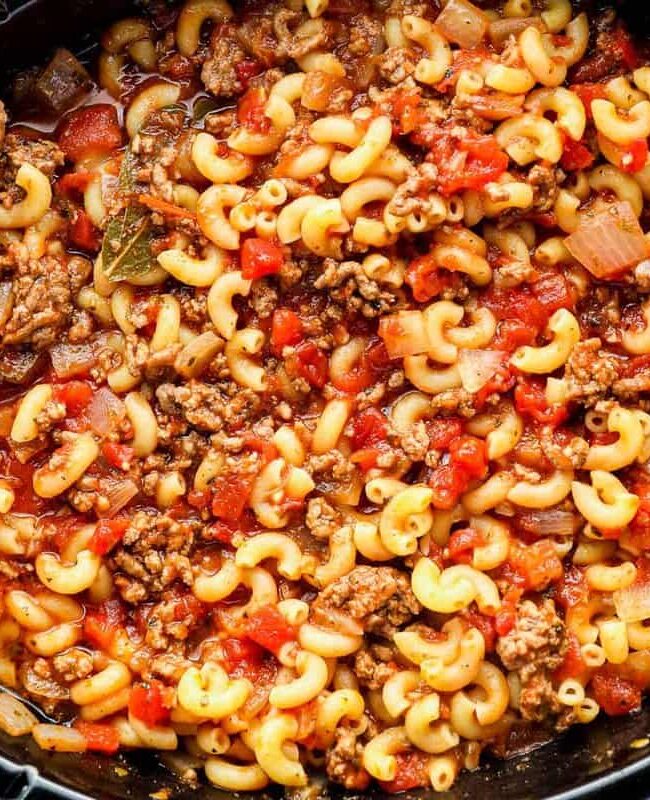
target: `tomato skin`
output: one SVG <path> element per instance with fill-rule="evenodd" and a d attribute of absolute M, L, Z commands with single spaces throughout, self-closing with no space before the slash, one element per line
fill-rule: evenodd
<path fill-rule="evenodd" d="M 535 421 L 545 425 L 556 427 L 566 420 L 568 413 L 566 407 L 556 404 L 549 406 L 546 401 L 544 389 L 539 382 L 527 381 L 518 384 L 514 391 L 515 408 L 520 414 L 531 417 Z"/>
<path fill-rule="evenodd" d="M 173 702 L 174 690 L 167 687 L 159 680 L 153 679 L 148 685 L 142 684 L 134 684 L 132 688 L 128 707 L 131 714 L 151 728 L 168 722 Z"/>
<path fill-rule="evenodd" d="M 91 401 L 93 396 L 93 389 L 89 384 L 83 381 L 69 381 L 69 382 L 55 386 L 53 394 L 54 400 L 65 404 L 67 416 L 75 417 L 80 415 Z"/>
<path fill-rule="evenodd" d="M 303 326 L 299 316 L 294 312 L 289 309 L 281 308 L 273 311 L 271 334 L 271 348 L 276 356 L 281 356 L 284 347 L 298 344 L 303 339 Z"/>
<path fill-rule="evenodd" d="M 313 342 L 306 341 L 299 344 L 296 348 L 296 366 L 298 374 L 302 377 L 312 386 L 319 389 L 323 388 L 327 381 L 328 373 L 328 359 L 324 352 L 317 347 Z"/>
<path fill-rule="evenodd" d="M 256 133 L 264 134 L 269 132 L 271 128 L 271 120 L 265 116 L 264 111 L 267 97 L 264 90 L 260 88 L 249 88 L 243 96 L 239 99 L 237 110 L 237 118 L 239 123 L 250 130 Z"/>
<path fill-rule="evenodd" d="M 87 749 L 91 751 L 103 753 L 109 755 L 115 754 L 119 749 L 120 744 L 118 730 L 111 725 L 106 723 L 88 722 L 77 718 L 73 727 L 81 733 L 85 739 Z"/>
<path fill-rule="evenodd" d="M 566 610 L 578 604 L 587 602 L 589 591 L 584 573 L 585 572 L 574 565 L 566 567 L 562 576 L 559 581 L 555 584 L 554 591 L 554 597 L 556 602 Z"/>
<path fill-rule="evenodd" d="M 429 782 L 427 767 L 430 756 L 424 753 L 415 751 L 404 753 L 400 753 L 396 754 L 397 766 L 395 778 L 391 781 L 380 781 L 378 782 L 384 791 L 392 794 L 406 791 L 419 787 L 427 786 Z"/>
<path fill-rule="evenodd" d="M 282 646 L 288 642 L 295 641 L 296 635 L 295 629 L 289 624 L 275 606 L 266 606 L 259 609 L 249 617 L 245 635 L 254 642 L 277 656 Z"/>
<path fill-rule="evenodd" d="M 594 673 L 591 683 L 594 698 L 599 704 L 603 711 L 610 716 L 624 715 L 639 709 L 641 705 L 641 690 L 631 682 L 618 675 L 614 668 L 608 665 L 600 668 Z"/>
<path fill-rule="evenodd" d="M 456 563 L 466 564 L 470 564 L 473 556 L 473 552 L 475 548 L 485 546 L 486 540 L 483 533 L 473 528 L 464 528 L 453 532 L 450 537 L 447 545 L 449 553 L 449 558 Z"/>
<path fill-rule="evenodd" d="M 223 476 L 217 476 L 212 483 L 213 493 L 211 507 L 213 515 L 231 523 L 236 523 L 241 516 L 248 501 L 254 480 L 254 476 L 242 476 L 234 474 Z"/>
<path fill-rule="evenodd" d="M 128 519 L 123 519 L 103 519 L 98 522 L 92 537 L 88 545 L 89 549 L 98 555 L 103 556 L 107 554 L 117 543 L 121 541 L 130 524 Z"/>
<path fill-rule="evenodd" d="M 276 274 L 280 271 L 284 263 L 284 258 L 282 250 L 279 246 L 267 240 L 260 238 L 249 238 L 244 241 L 240 253 L 242 277 L 248 280 L 260 278 L 267 275 Z"/>
<path fill-rule="evenodd" d="M 380 411 L 374 407 L 370 407 L 355 415 L 352 421 L 352 433 L 351 442 L 354 450 L 376 447 L 378 445 L 385 443 L 388 429 L 388 421 L 385 415 Z"/>
<path fill-rule="evenodd" d="M 448 449 L 453 441 L 462 435 L 463 427 L 463 421 L 457 417 L 437 417 L 426 422 L 426 430 L 429 437 L 429 445 L 431 449 L 442 450 Z"/>
<path fill-rule="evenodd" d="M 131 446 L 112 442 L 106 442 L 102 447 L 102 455 L 111 466 L 125 471 L 129 469 L 130 464 L 135 456 L 134 450 Z"/>
<path fill-rule="evenodd" d="M 584 144 L 583 140 L 578 141 L 566 136 L 563 152 L 560 163 L 563 168 L 568 171 L 574 171 L 588 168 L 595 162 L 595 156 L 588 147 Z"/>
<path fill-rule="evenodd" d="M 103 104 L 98 104 L 85 107 L 72 112 L 63 119 L 57 131 L 57 138 L 59 146 L 69 160 L 74 162 L 93 154 L 107 154 L 121 147 L 123 140 L 122 131 L 120 127 L 116 109 L 113 105 Z"/>
<path fill-rule="evenodd" d="M 97 606 L 86 606 L 83 631 L 85 639 L 98 649 L 106 651 L 110 646 L 117 631 L 124 623 L 126 618 L 125 608 L 121 600 L 117 599 L 105 601 Z"/>

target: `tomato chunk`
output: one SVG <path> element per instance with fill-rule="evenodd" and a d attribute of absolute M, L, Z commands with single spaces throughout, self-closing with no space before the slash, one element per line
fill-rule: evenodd
<path fill-rule="evenodd" d="M 568 416 L 567 408 L 559 404 L 547 405 L 544 388 L 539 382 L 525 381 L 518 384 L 514 391 L 515 406 L 518 412 L 525 416 L 529 416 L 537 422 L 554 427 L 562 423 Z"/>
<path fill-rule="evenodd" d="M 363 448 L 371 448 L 383 443 L 386 441 L 388 426 L 388 421 L 385 415 L 380 411 L 374 407 L 370 407 L 357 414 L 353 417 L 352 426 L 353 430 L 351 440 L 354 451 Z"/>
<path fill-rule="evenodd" d="M 319 389 L 323 387 L 327 381 L 328 373 L 328 359 L 324 352 L 317 347 L 313 342 L 307 341 L 299 344 L 296 348 L 295 352 L 297 372 L 302 377 L 311 385 Z"/>
<path fill-rule="evenodd" d="M 246 632 L 247 637 L 265 649 L 277 656 L 281 647 L 288 642 L 294 641 L 296 637 L 295 629 L 289 624 L 275 606 L 266 606 L 261 608 L 249 617 Z"/>
<path fill-rule="evenodd" d="M 297 345 L 303 339 L 303 326 L 299 316 L 290 309 L 281 308 L 275 310 L 272 317 L 271 340 L 271 347 L 273 351 L 277 356 L 281 356 L 283 347 Z"/>
<path fill-rule="evenodd" d="M 589 669 L 582 656 L 580 643 L 576 635 L 571 631 L 567 631 L 567 647 L 563 662 L 553 673 L 553 679 L 559 683 L 569 678 L 582 679 L 587 677 Z"/>
<path fill-rule="evenodd" d="M 267 97 L 264 90 L 260 88 L 249 88 L 239 101 L 237 109 L 237 118 L 239 123 L 255 133 L 265 134 L 269 132 L 271 128 L 271 120 L 264 114 Z"/>
<path fill-rule="evenodd" d="M 105 601 L 97 606 L 86 606 L 84 621 L 84 638 L 94 646 L 102 650 L 108 650 L 118 630 L 125 622 L 126 614 L 122 601 L 117 599 Z"/>
<path fill-rule="evenodd" d="M 59 127 L 57 133 L 58 144 L 68 159 L 74 162 L 94 154 L 107 154 L 121 147 L 123 138 L 115 106 L 106 104 L 98 104 L 85 107 L 72 112 L 64 118 Z"/>
<path fill-rule="evenodd" d="M 127 471 L 135 455 L 134 449 L 130 446 L 113 442 L 106 442 L 102 447 L 102 454 L 108 463 L 118 469 Z"/>
<path fill-rule="evenodd" d="M 480 531 L 470 527 L 458 530 L 452 533 L 449 539 L 448 544 L 449 555 L 450 559 L 456 563 L 470 564 L 472 560 L 473 552 L 475 548 L 485 546 L 486 542 L 485 535 Z"/>
<path fill-rule="evenodd" d="M 596 671 L 592 678 L 591 686 L 595 700 L 608 715 L 613 716 L 623 715 L 639 709 L 641 704 L 641 690 L 631 682 L 619 675 L 610 664 Z"/>
<path fill-rule="evenodd" d="M 397 766 L 395 778 L 391 781 L 380 781 L 379 783 L 383 790 L 389 793 L 397 793 L 407 791 L 419 787 L 427 786 L 429 782 L 427 767 L 430 756 L 421 752 L 414 751 L 406 753 L 398 753 L 395 757 L 397 761 Z"/>
<path fill-rule="evenodd" d="M 89 722 L 79 719 L 74 722 L 74 728 L 78 730 L 83 736 L 86 741 L 86 746 L 88 750 L 103 753 L 109 755 L 115 754 L 119 749 L 120 744 L 118 730 L 111 725 L 106 723 Z"/>
<path fill-rule="evenodd" d="M 174 700 L 174 690 L 165 686 L 160 680 L 154 679 L 149 684 L 135 684 L 132 688 L 128 706 L 131 714 L 149 727 L 153 727 L 167 723 L 170 717 L 170 713 Z"/>
<path fill-rule="evenodd" d="M 566 137 L 562 156 L 560 161 L 561 165 L 565 170 L 570 171 L 585 169 L 589 168 L 595 160 L 595 156 L 582 140 L 576 141 L 570 137 Z"/>
<path fill-rule="evenodd" d="M 212 484 L 213 489 L 212 514 L 228 522 L 237 522 L 241 516 L 248 501 L 254 479 L 254 476 L 242 476 L 234 474 L 223 476 L 217 476 Z"/>
<path fill-rule="evenodd" d="M 103 519 L 98 522 L 92 537 L 89 542 L 88 546 L 91 551 L 101 556 L 106 555 L 116 544 L 120 542 L 129 526 L 129 519 Z"/>
<path fill-rule="evenodd" d="M 98 231 L 85 211 L 76 208 L 73 214 L 72 222 L 69 227 L 69 236 L 71 244 L 84 250 L 94 252 L 99 249 L 101 242 Z"/>
<path fill-rule="evenodd" d="M 248 280 L 260 278 L 267 275 L 279 273 L 284 263 L 284 258 L 281 247 L 267 240 L 260 238 L 251 238 L 245 240 L 242 246 L 240 258 L 243 278 Z"/>

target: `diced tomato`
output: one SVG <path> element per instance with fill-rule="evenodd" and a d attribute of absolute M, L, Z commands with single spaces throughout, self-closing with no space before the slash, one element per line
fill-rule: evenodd
<path fill-rule="evenodd" d="M 217 541 L 229 545 L 232 543 L 232 539 L 237 530 L 225 522 L 221 521 L 217 521 L 208 527 L 203 534 L 204 538 L 210 541 Z"/>
<path fill-rule="evenodd" d="M 84 720 L 78 719 L 74 723 L 74 728 L 80 732 L 86 741 L 86 746 L 88 750 L 95 752 L 100 752 L 109 755 L 115 754 L 119 749 L 120 744 L 118 730 L 111 725 L 106 723 L 88 722 Z"/>
<path fill-rule="evenodd" d="M 438 188 L 441 193 L 448 196 L 467 189 L 480 190 L 488 183 L 497 180 L 508 167 L 509 157 L 499 146 L 494 136 L 488 135 L 474 135 L 461 138 L 448 134 L 442 133 L 429 143 L 430 151 L 428 158 L 439 168 Z"/>
<path fill-rule="evenodd" d="M 203 510 L 209 507 L 211 503 L 212 497 L 211 493 L 206 490 L 197 490 L 193 489 L 188 492 L 187 499 L 188 504 L 193 508 Z"/>
<path fill-rule="evenodd" d="M 239 123 L 253 132 L 261 134 L 265 134 L 269 132 L 271 128 L 271 121 L 264 113 L 267 98 L 264 90 L 260 88 L 249 88 L 244 95 L 240 98 L 237 109 L 237 118 Z"/>
<path fill-rule="evenodd" d="M 85 639 L 93 646 L 104 651 L 108 650 L 118 629 L 124 624 L 126 618 L 125 607 L 120 599 L 110 599 L 96 606 L 86 606 L 83 631 Z"/>
<path fill-rule="evenodd" d="M 59 193 L 67 196 L 73 193 L 83 193 L 86 189 L 94 177 L 92 172 L 85 170 L 74 172 L 70 172 L 63 175 L 56 183 L 56 188 Z"/>
<path fill-rule="evenodd" d="M 281 308 L 275 310 L 272 317 L 271 340 L 271 347 L 273 351 L 277 356 L 281 356 L 284 347 L 298 344 L 303 339 L 303 325 L 298 315 L 289 309 Z"/>
<path fill-rule="evenodd" d="M 581 569 L 574 565 L 566 567 L 560 579 L 555 585 L 554 597 L 557 603 L 562 606 L 565 610 L 579 604 L 587 601 L 589 593 L 588 587 L 584 573 Z"/>
<path fill-rule="evenodd" d="M 631 544 L 641 550 L 650 550 L 650 482 L 643 480 L 637 480 L 629 490 L 640 498 L 640 504 L 636 514 L 629 526 L 629 535 Z"/>
<path fill-rule="evenodd" d="M 633 70 L 640 66 L 640 61 L 638 53 L 630 34 L 622 24 L 619 24 L 613 32 L 614 47 L 619 59 L 629 70 Z"/>
<path fill-rule="evenodd" d="M 497 612 L 494 619 L 495 626 L 495 630 L 498 636 L 504 636 L 512 630 L 516 623 L 516 609 L 511 605 L 504 604 Z"/>
<path fill-rule="evenodd" d="M 397 766 L 395 777 L 392 781 L 379 781 L 379 784 L 384 791 L 391 794 L 398 793 L 429 785 L 429 780 L 427 767 L 430 756 L 420 751 L 405 752 L 396 754 Z"/>
<path fill-rule="evenodd" d="M 453 441 L 462 435 L 463 429 L 463 421 L 457 417 L 435 417 L 425 423 L 427 433 L 429 437 L 429 445 L 431 449 L 442 450 L 447 450 Z"/>
<path fill-rule="evenodd" d="M 154 679 L 147 684 L 134 684 L 131 690 L 128 708 L 131 714 L 146 725 L 152 727 L 166 724 L 169 720 L 174 701 L 174 690 L 165 686 L 160 680 Z"/>
<path fill-rule="evenodd" d="M 91 252 L 95 252 L 99 249 L 101 242 L 100 236 L 98 231 L 85 211 L 79 209 L 75 209 L 69 228 L 69 238 L 72 245 L 84 250 Z"/>
<path fill-rule="evenodd" d="M 495 618 L 481 613 L 472 609 L 470 609 L 462 613 L 463 618 L 473 627 L 477 629 L 482 635 L 484 639 L 486 652 L 493 652 L 496 644 L 497 634 L 495 623 Z"/>
<path fill-rule="evenodd" d="M 92 537 L 89 542 L 88 546 L 90 550 L 98 555 L 103 556 L 107 554 L 117 543 L 121 541 L 130 524 L 128 519 L 122 518 L 114 519 L 103 519 L 98 522 Z"/>
<path fill-rule="evenodd" d="M 245 447 L 261 454 L 262 458 L 262 464 L 265 465 L 271 461 L 278 457 L 278 451 L 276 446 L 273 442 L 258 436 L 247 430 L 242 436 Z"/>
<path fill-rule="evenodd" d="M 343 374 L 335 374 L 331 379 L 334 386 L 342 392 L 354 394 L 362 391 L 372 385 L 379 377 L 390 361 L 383 340 L 375 343 L 370 342 L 366 347 L 356 362 Z"/>
<path fill-rule="evenodd" d="M 240 255 L 242 275 L 246 280 L 257 279 L 267 275 L 276 274 L 280 271 L 284 263 L 284 258 L 282 250 L 278 245 L 261 238 L 248 238 L 243 243 Z"/>
<path fill-rule="evenodd" d="M 475 548 L 485 546 L 486 542 L 485 535 L 480 531 L 469 527 L 452 532 L 447 545 L 450 559 L 456 563 L 470 564 L 472 560 L 473 552 Z"/>
<path fill-rule="evenodd" d="M 405 282 L 412 288 L 414 300 L 421 303 L 427 302 L 441 293 L 443 287 L 439 277 L 438 266 L 430 255 L 425 255 L 417 258 L 412 261 L 407 268 L 405 275 Z"/>
<path fill-rule="evenodd" d="M 229 474 L 222 476 L 217 476 L 212 483 L 213 493 L 211 508 L 214 515 L 228 522 L 236 523 L 241 516 L 248 501 L 252 487 L 254 477 L 234 474 Z"/>
<path fill-rule="evenodd" d="M 528 287 L 523 288 L 499 289 L 492 286 L 488 291 L 484 293 L 481 299 L 482 304 L 491 310 L 498 320 L 515 319 L 538 331 L 544 327 L 548 320 L 548 315 L 543 305 Z"/>
<path fill-rule="evenodd" d="M 112 442 L 106 442 L 102 447 L 102 454 L 108 463 L 117 469 L 128 470 L 131 463 L 136 454 L 131 446 Z"/>
<path fill-rule="evenodd" d="M 288 642 L 294 641 L 296 637 L 296 631 L 285 619 L 275 606 L 266 606 L 259 609 L 249 616 L 246 631 L 247 637 L 267 650 L 277 656 L 282 646 Z"/>
<path fill-rule="evenodd" d="M 574 293 L 571 285 L 563 274 L 552 272 L 545 272 L 531 286 L 531 291 L 544 310 L 548 319 L 555 311 L 561 308 L 570 309 L 574 307 L 575 301 Z"/>
<path fill-rule="evenodd" d="M 260 645 L 248 638 L 228 638 L 223 640 L 221 644 L 224 656 L 224 666 L 227 672 L 231 674 L 239 668 L 252 669 L 258 666 L 262 661 L 264 657 L 264 651 Z"/>
<path fill-rule="evenodd" d="M 297 371 L 299 375 L 305 379 L 308 383 L 316 388 L 322 388 L 327 381 L 328 373 L 328 360 L 326 354 L 312 342 L 306 341 L 298 345 L 295 352 Z"/>
<path fill-rule="evenodd" d="M 468 479 L 483 478 L 487 470 L 487 465 L 488 461 L 487 456 L 486 445 L 484 441 L 476 437 L 469 435 L 463 435 L 452 440 L 449 446 L 449 453 L 452 462 L 462 468 Z"/>
<path fill-rule="evenodd" d="M 542 591 L 552 582 L 559 580 L 563 573 L 562 563 L 556 552 L 553 543 L 546 538 L 529 545 L 522 545 L 516 540 L 512 540 L 507 562 L 500 568 L 505 578 L 510 580 L 514 584 L 533 591 Z"/>
<path fill-rule="evenodd" d="M 93 398 L 93 389 L 89 384 L 83 381 L 71 381 L 66 383 L 55 386 L 53 394 L 55 401 L 65 404 L 67 416 L 76 417 L 83 413 L 83 412 Z"/>
<path fill-rule="evenodd" d="M 428 482 L 433 491 L 433 496 L 432 503 L 435 508 L 442 510 L 451 510 L 456 504 L 460 496 L 467 488 L 467 482 L 461 469 L 452 463 L 437 466 Z"/>
<path fill-rule="evenodd" d="M 544 388 L 538 381 L 528 380 L 520 383 L 515 388 L 514 397 L 516 410 L 521 414 L 529 417 L 542 424 L 555 427 L 562 423 L 568 416 L 567 407 L 557 404 L 547 405 Z"/>
<path fill-rule="evenodd" d="M 421 95 L 419 90 L 405 90 L 397 93 L 392 103 L 392 111 L 391 115 L 397 135 L 405 135 L 417 130 L 422 123 L 426 120 L 426 114 L 420 106 L 421 100 Z"/>
<path fill-rule="evenodd" d="M 263 67 L 261 63 L 253 59 L 245 59 L 235 63 L 235 71 L 239 80 L 246 89 L 247 89 L 249 81 L 263 70 Z"/>
<path fill-rule="evenodd" d="M 647 139 L 637 139 L 625 145 L 619 145 L 611 141 L 607 140 L 608 155 L 621 170 L 628 173 L 633 173 L 637 172 L 643 168 L 647 162 L 649 153 Z"/>
<path fill-rule="evenodd" d="M 494 349 L 508 351 L 506 352 L 511 353 L 520 346 L 533 344 L 537 337 L 537 333 L 536 329 L 522 321 L 515 319 L 505 319 L 498 323 L 497 331 L 491 345 Z"/>
<path fill-rule="evenodd" d="M 578 95 L 582 102 L 588 119 L 592 119 L 591 104 L 594 99 L 606 99 L 605 85 L 601 83 L 584 83 L 572 84 L 569 89 Z"/>
<path fill-rule="evenodd" d="M 352 434 L 351 441 L 353 449 L 356 450 L 375 447 L 386 442 L 388 427 L 388 420 L 382 412 L 372 406 L 354 415 L 352 422 Z"/>
<path fill-rule="evenodd" d="M 563 152 L 560 163 L 563 168 L 568 171 L 580 170 L 589 168 L 595 160 L 595 157 L 591 150 L 587 147 L 583 140 L 577 141 L 567 136 L 565 139 Z"/>
<path fill-rule="evenodd" d="M 611 716 L 623 715 L 639 709 L 641 704 L 641 690 L 631 682 L 618 675 L 614 666 L 607 665 L 598 669 L 592 677 L 591 686 L 594 698 L 605 713 Z"/>
<path fill-rule="evenodd" d="M 572 678 L 582 680 L 588 676 L 589 669 L 582 656 L 580 643 L 577 637 L 573 631 L 567 630 L 566 636 L 567 642 L 567 647 L 562 664 L 557 668 L 553 674 L 553 680 L 559 684 L 566 679 Z"/>
<path fill-rule="evenodd" d="M 119 123 L 116 106 L 106 104 L 98 104 L 89 106 L 73 111 L 63 119 L 57 130 L 57 138 L 59 146 L 69 160 L 75 162 L 90 155 L 99 154 L 107 154 L 121 147 L 123 140 L 122 130 Z"/>

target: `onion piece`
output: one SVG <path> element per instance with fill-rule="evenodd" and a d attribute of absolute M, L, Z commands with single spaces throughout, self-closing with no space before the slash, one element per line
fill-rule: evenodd
<path fill-rule="evenodd" d="M 588 270 L 597 278 L 606 279 L 620 274 L 648 257 L 648 248 L 641 226 L 628 201 L 614 202 L 609 208 L 594 215 L 582 215 L 577 230 L 564 239 L 564 243 L 571 254 Z"/>
<path fill-rule="evenodd" d="M 499 50 L 503 48 L 510 36 L 516 37 L 528 27 L 535 27 L 542 31 L 546 29 L 541 17 L 527 17 L 523 18 L 510 18 L 500 19 L 490 22 L 488 33 L 491 42 L 494 47 Z"/>
<path fill-rule="evenodd" d="M 139 493 L 139 489 L 136 483 L 130 479 L 124 479 L 105 484 L 102 488 L 109 502 L 109 506 L 103 515 L 107 517 L 113 517 L 122 509 Z"/>
<path fill-rule="evenodd" d="M 32 731 L 33 738 L 41 749 L 58 752 L 85 752 L 87 748 L 86 739 L 78 730 L 61 725 L 51 724 L 36 724 Z"/>
<path fill-rule="evenodd" d="M 395 314 L 382 318 L 379 323 L 379 336 L 383 339 L 390 358 L 398 358 L 410 355 L 416 355 L 428 352 L 430 346 L 423 315 L 420 311 L 400 311 Z"/>
<path fill-rule="evenodd" d="M 504 363 L 504 356 L 503 351 L 495 350 L 460 350 L 458 360 L 458 367 L 463 388 L 470 393 L 475 393 L 484 387 Z"/>
<path fill-rule="evenodd" d="M 56 344 L 51 347 L 49 351 L 53 369 L 58 378 L 69 378 L 87 373 L 96 363 L 96 359 L 94 351 L 91 345 L 87 344 Z"/>
<path fill-rule="evenodd" d="M 467 0 L 450 0 L 435 21 L 436 28 L 444 35 L 446 39 L 461 46 L 462 48 L 471 49 L 477 46 L 485 36 L 489 25 L 489 19 L 482 11 Z"/>
<path fill-rule="evenodd" d="M 628 623 L 641 621 L 650 618 L 650 581 L 645 577 L 640 579 L 638 575 L 637 578 L 631 585 L 626 588 L 615 591 L 612 596 L 617 615 L 619 618 Z"/>
<path fill-rule="evenodd" d="M 22 736 L 30 733 L 38 721 L 37 719 L 20 700 L 7 692 L 2 692 L 0 695 L 0 729 L 11 736 Z"/>
<path fill-rule="evenodd" d="M 632 682 L 641 689 L 646 690 L 650 687 L 650 650 L 646 649 L 637 651 L 631 652 L 625 662 L 617 666 L 617 669 L 623 678 Z"/>
<path fill-rule="evenodd" d="M 517 514 L 515 521 L 516 526 L 527 533 L 541 537 L 555 536 L 560 537 L 574 536 L 579 526 L 579 519 L 571 512 L 558 509 L 534 510 Z"/>
<path fill-rule="evenodd" d="M 95 393 L 88 407 L 87 412 L 89 423 L 94 433 L 102 437 L 106 436 L 117 428 L 121 421 L 125 418 L 126 410 L 123 402 L 111 390 L 106 387 L 102 387 L 99 391 Z"/>

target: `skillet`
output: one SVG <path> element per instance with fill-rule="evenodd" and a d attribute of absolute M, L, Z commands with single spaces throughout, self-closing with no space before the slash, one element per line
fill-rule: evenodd
<path fill-rule="evenodd" d="M 476 772 L 463 772 L 446 796 L 451 800 L 471 798 L 521 800 L 582 800 L 587 797 L 608 800 L 625 796 L 630 800 L 650 799 L 650 701 L 636 715 L 614 718 L 601 716 L 588 726 L 574 726 L 564 735 L 543 746 L 505 761 L 489 760 Z M 152 754 L 139 753 L 104 759 L 89 753 L 81 755 L 43 752 L 30 738 L 15 739 L 0 733 L 0 800 L 116 800 L 123 797 L 132 800 L 192 800 L 198 790 L 179 781 Z M 38 62 L 53 46 L 64 45 L 81 54 L 91 48 L 101 27 L 131 11 L 135 3 L 121 0 L 0 0 L 0 91 L 12 69 Z M 636 36 L 650 35 L 650 5 L 644 0 L 626 0 L 615 5 Z M 363 794 L 347 793 L 339 787 L 324 785 L 320 797 L 335 800 L 382 800 L 389 797 L 376 788 Z M 231 794 L 202 784 L 199 791 L 204 800 L 226 800 Z M 282 797 L 282 787 L 256 795 L 261 798 Z M 433 797 L 431 791 L 407 792 L 399 797 Z"/>

